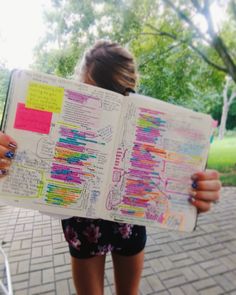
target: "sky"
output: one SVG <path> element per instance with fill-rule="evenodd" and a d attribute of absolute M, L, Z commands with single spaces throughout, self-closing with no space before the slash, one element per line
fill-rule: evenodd
<path fill-rule="evenodd" d="M 14 68 L 26 68 L 33 62 L 33 49 L 36 45 L 40 37 L 42 36 L 45 29 L 42 14 L 43 6 L 48 4 L 51 0 L 38 0 L 34 1 L 30 0 L 0 0 L 0 62 L 5 62 L 6 66 L 11 69 Z"/>
<path fill-rule="evenodd" d="M 45 26 L 43 22 L 43 8 L 50 5 L 50 0 L 0 0 L 0 63 L 4 62 L 9 69 L 18 68 L 28 68 L 33 62 L 33 50 L 42 36 L 45 30 Z M 215 19 L 218 23 L 223 16 L 221 8 L 215 6 L 212 12 Z M 202 23 L 202 27 L 204 27 L 204 23 Z"/>

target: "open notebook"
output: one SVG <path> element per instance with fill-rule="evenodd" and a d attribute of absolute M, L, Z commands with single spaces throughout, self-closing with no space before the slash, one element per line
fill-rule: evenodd
<path fill-rule="evenodd" d="M 39 210 L 45 212 L 73 216 L 100 218 L 130 223 L 157 226 L 184 231 L 191 231 L 195 228 L 197 217 L 196 209 L 188 201 L 188 191 L 191 185 L 190 174 L 204 169 L 213 130 L 213 119 L 208 115 L 199 113 L 155 99 L 136 94 L 125 96 L 93 86 L 53 76 L 30 71 L 16 70 L 12 74 L 2 126 L 3 130 L 17 141 L 18 149 L 9 175 L 0 181 L 0 200 L 6 204 Z"/>

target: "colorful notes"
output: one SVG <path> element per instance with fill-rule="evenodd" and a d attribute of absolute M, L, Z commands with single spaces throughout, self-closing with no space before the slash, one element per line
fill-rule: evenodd
<path fill-rule="evenodd" d="M 38 110 L 47 111 L 56 113 L 60 113 L 61 112 L 64 94 L 64 89 L 60 87 L 53 86 L 49 85 L 32 82 L 29 85 L 27 93 L 26 102 L 26 107 Z"/>
<path fill-rule="evenodd" d="M 22 102 L 17 104 L 17 109 L 15 119 L 14 128 L 24 130 L 41 133 L 44 134 L 49 134 L 52 116 L 51 112 L 42 111 L 28 108 L 25 108 L 25 106 Z"/>

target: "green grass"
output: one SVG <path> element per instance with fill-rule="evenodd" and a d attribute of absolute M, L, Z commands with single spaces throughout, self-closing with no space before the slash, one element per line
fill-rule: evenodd
<path fill-rule="evenodd" d="M 220 141 L 219 140 L 215 140 L 211 146 L 207 166 L 207 168 L 211 169 L 215 169 L 219 171 L 221 176 L 221 180 L 224 186 L 225 185 L 236 186 L 236 136 L 232 136 L 234 137 L 225 137 L 224 140 Z"/>

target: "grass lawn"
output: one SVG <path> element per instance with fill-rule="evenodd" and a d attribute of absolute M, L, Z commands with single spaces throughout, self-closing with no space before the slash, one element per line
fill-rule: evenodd
<path fill-rule="evenodd" d="M 236 136 L 232 136 L 234 137 L 225 137 L 224 140 L 220 141 L 219 140 L 215 140 L 211 146 L 207 166 L 207 168 L 212 169 L 216 169 L 220 172 L 221 176 L 221 179 L 224 185 L 236 186 Z"/>

